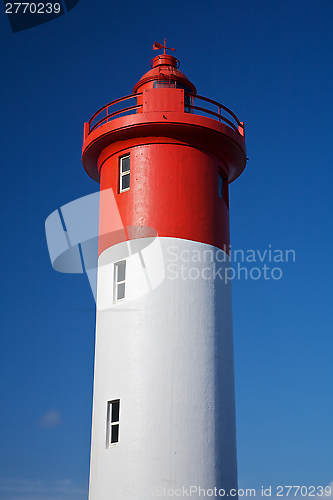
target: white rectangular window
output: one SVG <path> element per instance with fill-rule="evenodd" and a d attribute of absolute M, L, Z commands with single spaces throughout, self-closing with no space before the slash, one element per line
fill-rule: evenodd
<path fill-rule="evenodd" d="M 114 264 L 114 296 L 115 302 L 122 300 L 125 298 L 125 289 L 126 267 L 126 261 L 124 260 L 125 261 L 121 261 Z"/>
<path fill-rule="evenodd" d="M 127 155 L 120 158 L 120 162 L 119 171 L 120 172 L 119 179 L 119 189 L 120 193 L 126 191 L 130 190 L 130 155 Z"/>
<path fill-rule="evenodd" d="M 117 400 L 108 401 L 107 410 L 107 447 L 108 447 L 119 442 L 119 429 L 120 407 L 120 399 L 115 399 Z"/>

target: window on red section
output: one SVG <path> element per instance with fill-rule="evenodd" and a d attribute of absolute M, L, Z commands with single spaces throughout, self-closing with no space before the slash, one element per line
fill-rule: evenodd
<path fill-rule="evenodd" d="M 221 198 L 225 203 L 227 207 L 229 206 L 228 201 L 228 181 L 226 176 L 224 172 L 219 167 L 218 176 L 218 190 L 219 198 Z"/>
<path fill-rule="evenodd" d="M 130 188 L 130 155 L 128 155 L 120 157 L 119 174 L 119 193 L 124 192 L 129 190 Z"/>

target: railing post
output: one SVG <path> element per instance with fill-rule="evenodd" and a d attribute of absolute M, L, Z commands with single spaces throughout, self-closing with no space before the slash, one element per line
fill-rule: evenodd
<path fill-rule="evenodd" d="M 84 142 L 89 134 L 89 124 L 90 123 L 86 122 L 84 124 L 84 131 L 83 136 Z"/>
<path fill-rule="evenodd" d="M 244 139 L 245 136 L 245 129 L 244 122 L 239 122 L 238 130 L 240 134 Z"/>

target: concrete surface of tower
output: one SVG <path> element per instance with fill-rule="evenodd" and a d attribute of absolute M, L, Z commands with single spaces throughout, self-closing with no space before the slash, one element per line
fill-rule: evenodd
<path fill-rule="evenodd" d="M 226 256 L 229 246 L 228 184 L 240 175 L 246 164 L 244 126 L 233 113 L 221 104 L 198 95 L 195 87 L 179 69 L 179 61 L 165 52 L 152 60 L 151 68 L 134 87 L 133 94 L 112 102 L 100 109 L 85 126 L 82 162 L 88 174 L 100 184 L 101 194 L 111 192 L 117 208 L 101 196 L 96 340 L 89 500 L 147 499 L 157 497 L 168 498 L 172 496 L 199 498 L 218 495 L 221 488 L 231 497 L 230 490 L 237 489 L 236 443 L 231 283 L 219 269 L 228 267 Z"/>

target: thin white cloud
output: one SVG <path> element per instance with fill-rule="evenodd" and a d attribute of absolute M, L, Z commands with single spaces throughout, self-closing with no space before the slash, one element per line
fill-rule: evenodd
<path fill-rule="evenodd" d="M 87 500 L 88 491 L 83 487 L 76 486 L 71 480 L 59 480 L 48 483 L 38 480 L 0 480 L 0 496 L 1 500 Z"/>
<path fill-rule="evenodd" d="M 59 412 L 53 408 L 52 408 L 46 412 L 39 420 L 38 422 L 41 427 L 47 428 L 51 428 L 59 426 L 61 423 L 61 416 Z"/>

